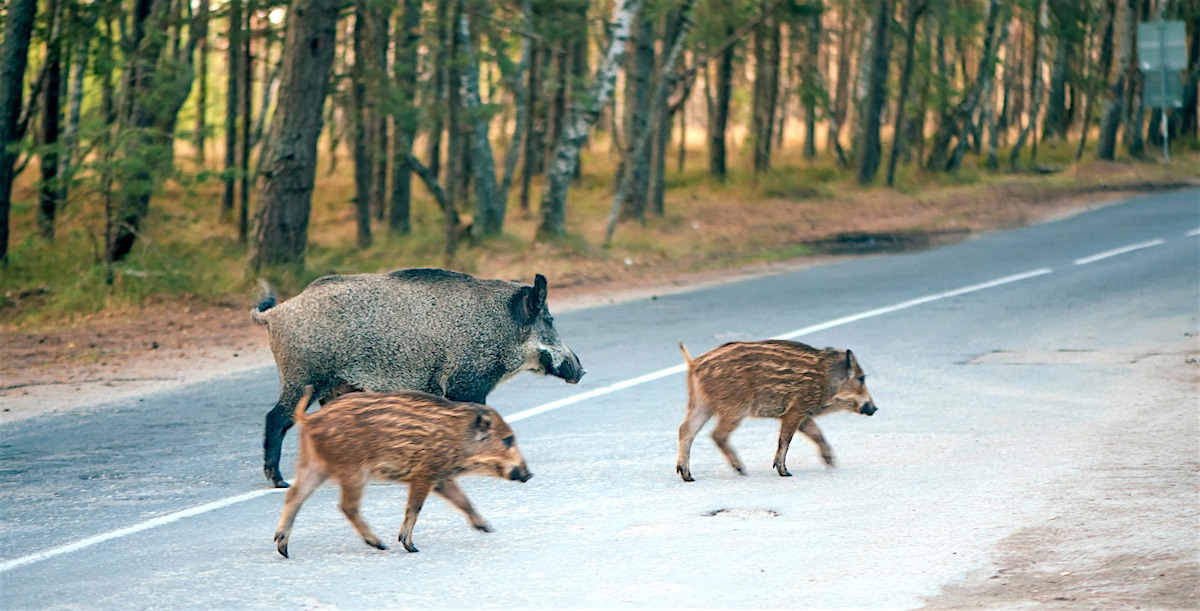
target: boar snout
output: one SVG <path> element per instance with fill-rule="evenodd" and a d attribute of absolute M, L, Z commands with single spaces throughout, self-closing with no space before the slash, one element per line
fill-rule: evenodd
<path fill-rule="evenodd" d="M 877 407 L 871 402 L 867 402 L 860 408 L 860 413 L 864 415 L 871 416 L 877 411 Z"/>
<path fill-rule="evenodd" d="M 555 364 L 552 355 L 548 352 L 543 352 L 541 358 L 543 367 L 548 374 L 562 379 L 568 383 L 573 384 L 577 384 L 586 373 L 578 358 L 573 352 L 568 350 L 561 360 Z"/>
<path fill-rule="evenodd" d="M 509 479 L 512 481 L 526 482 L 534 476 L 532 475 L 524 465 L 512 468 L 509 474 Z"/>

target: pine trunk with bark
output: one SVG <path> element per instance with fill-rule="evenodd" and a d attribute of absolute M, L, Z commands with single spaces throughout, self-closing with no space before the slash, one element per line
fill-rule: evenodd
<path fill-rule="evenodd" d="M 859 164 L 858 181 L 860 185 L 868 185 L 874 182 L 882 156 L 882 147 L 880 137 L 881 115 L 887 96 L 887 83 L 889 67 L 890 41 L 890 27 L 892 20 L 892 0 L 880 0 L 878 9 L 872 29 L 873 35 L 868 88 L 864 109 L 862 149 L 858 158 Z"/>
<path fill-rule="evenodd" d="M 249 265 L 256 272 L 268 267 L 282 266 L 303 270 L 307 244 L 307 232 L 317 161 L 317 140 L 322 128 L 324 103 L 335 50 L 340 2 L 336 0 L 293 0 L 288 13 L 279 99 L 269 130 L 270 147 L 263 152 L 266 160 L 260 186 Z"/>
<path fill-rule="evenodd" d="M 369 22 L 367 0 L 356 0 L 355 5 L 355 19 L 353 49 L 354 61 L 351 72 L 351 91 L 355 188 L 353 202 L 356 213 L 356 237 L 358 249 L 370 248 L 372 242 L 370 205 L 373 171 L 373 155 L 368 140 L 367 81 L 371 26 Z"/>
<path fill-rule="evenodd" d="M 806 159 L 815 159 L 817 152 L 816 147 L 817 101 L 822 92 L 816 87 L 821 78 L 820 69 L 820 45 L 822 33 L 821 23 L 823 15 L 822 1 L 818 0 L 813 4 L 814 13 L 808 19 L 806 37 L 806 52 L 804 56 L 803 75 L 801 85 L 801 102 L 805 111 L 805 139 L 803 154 Z"/>
<path fill-rule="evenodd" d="M 403 235 L 411 232 L 411 202 L 413 169 L 409 161 L 419 121 L 416 101 L 420 36 L 419 32 L 422 4 L 421 0 L 403 0 L 402 13 L 396 21 L 394 60 L 394 78 L 398 101 L 393 117 L 395 133 L 391 198 L 388 219 L 389 227 L 392 232 Z"/>
<path fill-rule="evenodd" d="M 718 56 L 715 68 L 715 89 L 709 124 L 709 175 L 722 182 L 727 178 L 727 135 L 732 95 L 733 72 L 735 52 L 731 46 Z M 731 24 L 726 31 L 733 35 L 734 29 Z"/>
<path fill-rule="evenodd" d="M 1106 0 L 1106 11 L 1113 15 L 1117 25 L 1112 34 L 1119 41 L 1117 73 L 1115 79 L 1108 88 L 1102 107 L 1102 116 L 1097 145 L 1097 158 L 1104 160 L 1115 160 L 1117 136 L 1124 114 L 1125 96 L 1128 68 L 1131 58 L 1131 41 L 1133 26 L 1132 11 L 1120 9 L 1119 0 Z"/>
<path fill-rule="evenodd" d="M 238 140 L 237 134 L 238 120 L 240 112 L 240 80 L 243 51 L 242 12 L 242 0 L 230 0 L 228 11 L 228 22 L 227 39 L 228 43 L 226 93 L 224 178 L 224 189 L 220 214 L 222 219 L 231 219 L 235 207 Z"/>
<path fill-rule="evenodd" d="M 1029 118 L 1024 127 L 1020 132 L 1016 142 L 1010 152 L 1010 169 L 1016 172 L 1022 148 L 1037 124 L 1042 98 L 1042 70 L 1041 65 L 1044 57 L 1045 33 L 1048 17 L 1047 0 L 1039 0 L 1037 7 L 1037 13 L 1033 16 L 1034 28 L 1031 68 L 1030 96 L 1031 100 Z M 1031 156 L 1036 159 L 1036 151 Z"/>
<path fill-rule="evenodd" d="M 650 150 L 647 146 L 638 151 L 636 144 L 641 134 L 647 133 L 650 129 L 651 83 L 655 65 L 655 51 L 654 46 L 656 35 L 652 11 L 648 11 L 639 18 L 637 29 L 633 37 L 633 49 L 629 56 L 626 68 L 624 110 L 626 145 L 621 171 L 617 173 L 617 184 L 628 181 L 621 204 L 621 219 L 644 221 L 650 165 Z"/>
<path fill-rule="evenodd" d="M 197 163 L 203 168 L 206 164 L 205 149 L 208 126 L 206 118 L 208 91 L 208 30 L 210 11 L 209 2 L 201 0 L 198 4 L 195 23 L 198 55 L 197 60 L 197 91 L 195 124 L 193 134 L 193 144 L 195 151 Z"/>
<path fill-rule="evenodd" d="M 894 186 L 897 163 L 902 151 L 905 140 L 905 111 L 914 65 L 917 27 L 922 14 L 926 8 L 926 0 L 907 0 L 906 4 L 905 57 L 901 74 L 893 127 L 893 140 L 889 158 L 885 184 L 890 187 Z"/>
<path fill-rule="evenodd" d="M 751 135 L 753 144 L 753 167 L 756 174 L 770 171 L 772 139 L 774 133 L 776 105 L 778 100 L 781 35 L 779 19 L 772 16 L 756 28 L 753 45 L 755 60 L 755 73 L 753 90 Z"/>
<path fill-rule="evenodd" d="M 4 38 L 0 51 L 0 263 L 7 263 L 10 234 L 11 195 L 14 177 L 14 166 L 17 155 L 16 146 L 25 135 L 18 129 L 23 103 L 25 73 L 28 62 L 28 52 L 37 9 L 37 0 L 10 0 L 7 7 Z"/>
<path fill-rule="evenodd" d="M 45 75 L 45 82 L 42 91 L 40 143 L 42 150 L 40 157 L 41 180 L 39 186 L 39 202 L 37 210 L 37 224 L 40 236 L 48 241 L 54 239 L 56 217 L 59 204 L 57 182 L 59 178 L 59 139 L 61 108 L 62 68 L 62 43 L 60 35 L 65 8 L 60 0 L 50 0 L 48 7 L 51 27 L 45 50 L 45 56 L 42 70 Z"/>
<path fill-rule="evenodd" d="M 458 32 L 460 53 L 467 59 L 467 65 L 461 76 L 461 84 L 465 112 L 471 120 L 471 165 L 474 172 L 474 187 L 475 203 L 471 230 L 474 238 L 484 239 L 502 235 L 507 204 L 498 197 L 494 158 L 489 138 L 490 112 L 484 112 L 480 96 L 479 67 L 478 57 L 473 53 L 468 15 L 464 10 L 460 16 Z"/>

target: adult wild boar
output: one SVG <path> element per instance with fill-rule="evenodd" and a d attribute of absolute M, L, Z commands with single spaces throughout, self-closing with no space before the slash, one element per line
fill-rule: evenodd
<path fill-rule="evenodd" d="M 508 281 L 480 279 L 448 270 L 422 268 L 383 273 L 328 276 L 313 281 L 302 293 L 278 305 L 272 290 L 266 284 L 258 305 L 251 312 L 252 321 L 268 326 L 271 347 L 279 370 L 281 390 L 278 402 L 266 417 L 264 439 L 264 473 L 276 487 L 287 487 L 278 468 L 283 437 L 293 422 L 291 413 L 308 384 L 314 386 L 314 398 L 324 402 L 337 393 L 348 391 L 390 392 L 405 389 L 422 391 L 456 400 L 483 404 L 495 386 L 522 371 L 552 375 L 576 384 L 585 372 L 574 352 L 560 339 L 546 304 L 547 281 L 538 273 L 532 286 Z"/>

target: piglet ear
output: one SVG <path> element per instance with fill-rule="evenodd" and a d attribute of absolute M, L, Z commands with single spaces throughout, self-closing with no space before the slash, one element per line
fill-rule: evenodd
<path fill-rule="evenodd" d="M 492 426 L 491 418 L 483 409 L 476 411 L 476 415 L 471 427 L 474 436 L 477 441 L 481 441 L 489 437 Z"/>
<path fill-rule="evenodd" d="M 852 352 L 847 348 L 846 355 L 845 364 L 848 376 L 852 375 L 854 368 L 854 358 Z"/>

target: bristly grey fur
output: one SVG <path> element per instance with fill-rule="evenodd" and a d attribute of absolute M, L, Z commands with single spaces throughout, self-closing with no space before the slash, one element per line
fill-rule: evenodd
<path fill-rule="evenodd" d="M 438 269 L 406 269 L 388 273 L 330 276 L 316 280 L 296 297 L 273 306 L 273 292 L 266 286 L 250 317 L 257 323 L 267 325 L 281 381 L 279 404 L 267 416 L 264 470 L 277 485 L 284 485 L 278 473 L 279 444 L 291 421 L 290 413 L 308 383 L 315 387 L 314 399 L 323 400 L 339 389 L 387 392 L 405 389 L 418 390 L 458 400 L 483 403 L 496 385 L 523 370 L 553 375 L 575 383 L 584 373 L 575 354 L 560 340 L 545 302 L 546 280 L 539 275 L 532 286 L 508 281 L 478 279 L 462 273 Z"/>

